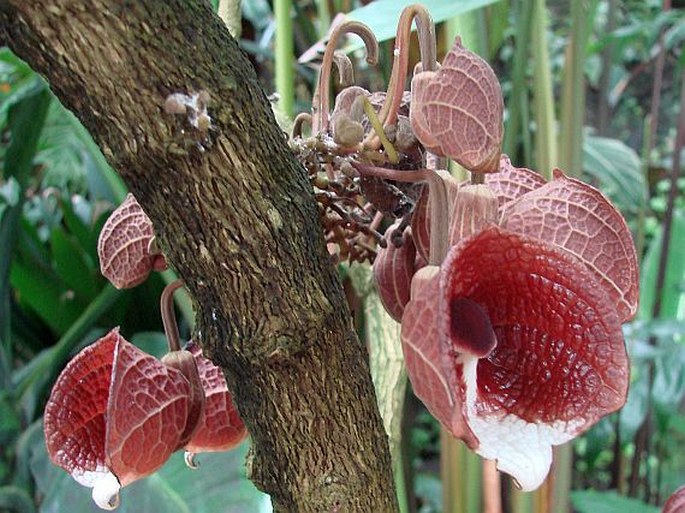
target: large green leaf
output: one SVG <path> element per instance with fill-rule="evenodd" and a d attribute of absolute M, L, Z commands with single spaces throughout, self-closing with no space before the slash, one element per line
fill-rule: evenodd
<path fill-rule="evenodd" d="M 685 320 L 685 212 L 677 210 L 674 211 L 667 266 L 664 284 L 661 294 L 661 303 L 660 318 L 665 318 Z M 656 292 L 655 287 L 657 277 L 663 237 L 663 228 L 660 228 L 649 247 L 642 265 L 639 317 L 643 319 L 651 319 Z"/>
<path fill-rule="evenodd" d="M 417 2 L 414 0 L 379 0 L 349 12 L 346 16 L 349 19 L 363 22 L 370 27 L 379 42 L 393 38 L 396 33 L 397 24 L 402 9 Z M 459 2 L 452 0 L 425 0 L 420 3 L 430 12 L 435 24 L 445 20 L 494 3 L 499 0 L 464 0 Z M 360 43 L 355 39 L 354 43 L 355 47 L 361 47 Z"/>
<path fill-rule="evenodd" d="M 576 491 L 571 493 L 571 498 L 573 506 L 578 513 L 659 513 L 659 509 L 653 506 L 648 505 L 638 500 L 621 496 L 614 492 L 602 492 L 591 490 L 586 491 Z"/>
<path fill-rule="evenodd" d="M 23 193 L 32 171 L 37 142 L 43 127 L 44 119 L 51 99 L 46 88 L 42 86 L 13 104 L 7 112 L 7 126 L 10 142 L 4 157 L 2 176 L 3 183 L 13 179 L 19 187 L 18 201 L 4 209 L 0 221 L 0 284 L 0 379 L 3 386 L 9 385 L 10 370 L 13 359 L 11 339 L 10 296 L 10 270 L 13 257 L 13 252 L 19 230 L 23 200 Z"/>
<path fill-rule="evenodd" d="M 647 189 L 641 170 L 640 160 L 635 151 L 619 140 L 596 136 L 586 131 L 583 140 L 583 168 L 585 172 L 598 181 L 603 192 L 624 212 L 636 212 L 640 206 L 645 204 Z"/>
<path fill-rule="evenodd" d="M 269 498 L 257 490 L 245 476 L 244 461 L 248 446 L 247 442 L 230 452 L 198 455 L 200 468 L 192 471 L 185 466 L 182 453 L 176 453 L 159 472 L 121 489 L 121 504 L 117 510 L 118 513 L 160 512 L 169 513 L 259 513 L 272 511 Z M 50 461 L 46 451 L 41 428 L 34 433 L 32 443 L 31 467 L 38 491 L 43 497 L 39 513 L 61 513 L 67 510 L 82 513 L 102 513 L 92 500 L 90 490 L 78 484 L 65 472 Z"/>
<path fill-rule="evenodd" d="M 75 294 L 81 301 L 88 302 L 92 301 L 98 293 L 98 287 L 103 284 L 98 280 L 99 270 L 95 263 L 78 243 L 75 237 L 67 233 L 60 227 L 53 230 L 50 240 L 55 269 L 59 276 L 69 288 L 69 292 Z"/>

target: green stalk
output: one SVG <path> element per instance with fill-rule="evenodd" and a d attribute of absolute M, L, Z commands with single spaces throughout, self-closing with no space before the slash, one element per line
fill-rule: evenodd
<path fill-rule="evenodd" d="M 528 50 L 530 42 L 532 17 L 528 15 L 533 9 L 532 0 L 519 0 L 516 5 L 515 53 L 513 59 L 512 82 L 512 89 L 507 102 L 508 115 L 505 127 L 503 150 L 517 165 L 516 160 L 518 153 L 519 135 L 523 136 L 524 158 L 524 164 L 530 164 L 530 137 L 527 123 L 523 123 L 523 117 L 528 108 L 528 100 L 527 69 L 529 61 Z"/>
<path fill-rule="evenodd" d="M 551 474 L 551 507 L 550 511 L 557 513 L 565 513 L 570 511 L 570 493 L 572 484 L 573 462 L 573 443 L 569 442 L 554 449 L 554 461 Z M 548 513 L 542 511 L 539 513 Z"/>
<path fill-rule="evenodd" d="M 441 459 L 440 463 L 443 488 L 443 513 L 481 513 L 482 481 L 481 458 L 470 450 L 461 440 L 456 439 L 442 427 L 441 429 Z M 446 481 L 447 476 L 450 480 Z"/>
<path fill-rule="evenodd" d="M 457 36 L 461 37 L 462 43 L 468 49 L 478 54 L 486 60 L 488 57 L 488 49 L 489 43 L 487 35 L 488 33 L 486 26 L 485 13 L 483 9 L 475 9 L 456 16 L 445 21 L 445 28 L 444 33 L 446 38 L 447 48 L 451 48 L 454 38 Z"/>
<path fill-rule="evenodd" d="M 524 492 L 515 487 L 512 480 L 511 489 L 512 489 L 511 498 L 511 513 L 529 513 L 534 511 L 534 495 L 530 493 Z"/>
<path fill-rule="evenodd" d="M 565 58 L 564 76 L 562 88 L 562 100 L 561 121 L 559 133 L 560 138 L 559 142 L 560 152 L 559 157 L 560 165 L 570 176 L 579 176 L 582 170 L 582 146 L 585 106 L 585 78 L 584 74 L 585 52 L 592 25 L 593 16 L 596 5 L 596 0 L 578 0 L 571 3 L 571 26 L 570 41 L 567 47 Z"/>
<path fill-rule="evenodd" d="M 329 3 L 329 0 L 314 0 L 317 8 L 318 26 L 318 34 L 320 38 L 325 37 L 327 31 L 330 26 L 331 22 L 331 15 Z"/>
<path fill-rule="evenodd" d="M 276 22 L 275 39 L 275 71 L 276 91 L 279 97 L 278 106 L 283 115 L 292 118 L 294 110 L 294 77 L 293 62 L 294 58 L 293 27 L 291 15 L 292 5 L 292 0 L 274 0 L 274 10 Z"/>
<path fill-rule="evenodd" d="M 556 122 L 554 110 L 554 104 L 547 36 L 548 17 L 544 0 L 533 0 L 531 51 L 534 65 L 533 80 L 533 99 L 536 125 L 535 162 L 536 168 L 548 181 L 551 177 L 551 171 L 558 164 L 557 159 Z"/>

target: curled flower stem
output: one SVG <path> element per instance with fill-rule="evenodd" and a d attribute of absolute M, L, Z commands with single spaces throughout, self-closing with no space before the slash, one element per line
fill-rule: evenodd
<path fill-rule="evenodd" d="M 435 71 L 437 66 L 436 59 L 436 42 L 434 25 L 429 13 L 424 7 L 418 4 L 407 6 L 402 12 L 398 25 L 395 41 L 393 66 L 385 100 L 378 116 L 384 127 L 396 123 L 398 110 L 402 99 L 406 77 L 408 72 L 409 51 L 412 22 L 416 20 L 423 71 Z M 381 134 L 377 131 L 370 133 L 364 143 L 368 147 L 378 147 L 375 136 Z"/>
<path fill-rule="evenodd" d="M 347 87 L 353 85 L 355 80 L 353 65 L 349 57 L 341 50 L 335 50 L 333 56 L 333 61 L 338 71 L 339 83 L 341 87 Z"/>
<path fill-rule="evenodd" d="M 179 351 L 181 348 L 180 339 L 173 302 L 173 295 L 175 291 L 183 286 L 183 281 L 179 279 L 167 285 L 163 291 L 160 298 L 160 309 L 165 333 L 168 343 L 169 351 Z"/>
<path fill-rule="evenodd" d="M 312 124 L 312 115 L 308 113 L 302 112 L 297 115 L 294 119 L 291 134 L 291 138 L 302 137 L 302 128 L 305 123 Z"/>
<path fill-rule="evenodd" d="M 327 132 L 329 125 L 329 115 L 330 101 L 329 97 L 331 70 L 334 60 L 335 49 L 342 35 L 349 33 L 357 34 L 364 42 L 367 54 L 366 59 L 369 64 L 376 64 L 378 55 L 378 43 L 373 33 L 365 24 L 354 21 L 346 21 L 335 28 L 331 33 L 324 54 L 320 72 L 312 103 L 312 128 L 314 133 Z"/>
<path fill-rule="evenodd" d="M 376 177 L 384 179 L 410 183 L 424 182 L 428 183 L 431 208 L 430 256 L 429 265 L 440 265 L 447 254 L 449 248 L 448 241 L 448 235 L 449 213 L 446 188 L 442 178 L 432 169 L 406 170 L 399 170 L 383 168 L 357 162 L 351 162 L 352 166 L 363 176 Z"/>

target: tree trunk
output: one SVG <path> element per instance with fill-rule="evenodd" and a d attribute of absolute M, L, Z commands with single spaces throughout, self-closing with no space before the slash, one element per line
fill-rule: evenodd
<path fill-rule="evenodd" d="M 0 36 L 14 51 L 48 79 L 54 92 L 86 125 L 112 165 L 118 170 L 150 218 L 170 264 L 181 276 L 194 299 L 197 312 L 197 338 L 214 361 L 221 365 L 253 441 L 247 471 L 258 487 L 270 494 L 276 511 L 330 511 L 389 512 L 397 510 L 386 436 L 378 413 L 365 350 L 355 334 L 335 269 L 330 265 L 307 175 L 292 155 L 250 66 L 207 1 L 199 0 L 91 0 L 0 0 Z M 189 130 L 185 116 L 164 113 L 165 98 L 172 93 L 190 93 L 204 90 L 210 93 L 211 130 Z"/>

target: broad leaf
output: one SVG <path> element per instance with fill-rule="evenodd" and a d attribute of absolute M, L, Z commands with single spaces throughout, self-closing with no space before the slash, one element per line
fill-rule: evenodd
<path fill-rule="evenodd" d="M 647 194 L 647 185 L 643 176 L 639 157 L 634 151 L 619 140 L 601 137 L 586 132 L 583 138 L 583 170 L 600 183 L 602 191 L 623 211 L 636 213 L 639 207 L 645 203 Z"/>
<path fill-rule="evenodd" d="M 142 511 L 158 511 L 166 513 L 268 513 L 272 511 L 269 498 L 257 490 L 245 476 L 244 463 L 249 444 L 245 443 L 230 452 L 201 455 L 198 470 L 191 470 L 185 465 L 182 453 L 174 454 L 160 471 L 123 489 L 122 501 L 117 513 L 138 513 Z M 31 468 L 38 490 L 42 497 L 39 513 L 62 513 L 66 503 L 71 511 L 82 513 L 99 513 L 103 512 L 92 501 L 89 494 L 67 474 L 53 464 L 49 459 L 42 434 L 42 429 L 37 429 L 30 443 L 32 448 Z"/>
<path fill-rule="evenodd" d="M 396 33 L 397 24 L 401 11 L 406 7 L 417 2 L 410 0 L 378 0 L 349 12 L 346 16 L 350 19 L 363 22 L 372 30 L 379 42 L 393 38 Z M 451 0 L 425 0 L 420 3 L 430 12 L 435 24 L 461 14 L 495 3 L 498 0 L 465 0 L 458 2 Z M 350 50 L 354 47 L 350 47 L 345 50 Z"/>

